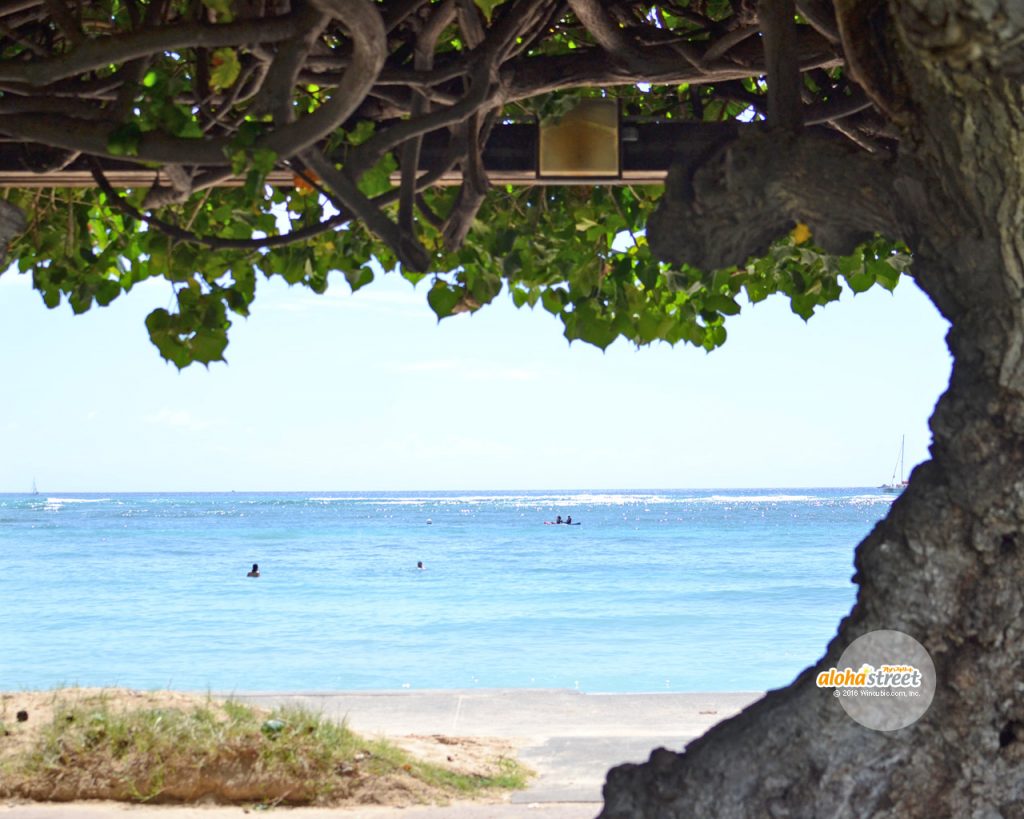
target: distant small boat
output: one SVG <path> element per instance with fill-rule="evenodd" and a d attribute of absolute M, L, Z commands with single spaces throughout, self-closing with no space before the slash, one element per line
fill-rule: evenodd
<path fill-rule="evenodd" d="M 33 477 L 32 483 L 32 487 L 31 494 L 33 495 L 37 495 L 39 494 L 36 483 L 36 481 Z"/>
<path fill-rule="evenodd" d="M 904 479 L 904 461 L 905 435 L 901 437 L 901 444 L 897 460 L 890 482 L 883 484 L 879 488 L 888 493 L 897 494 L 903 491 L 908 486 L 908 481 Z M 897 474 L 900 476 L 897 481 Z"/>

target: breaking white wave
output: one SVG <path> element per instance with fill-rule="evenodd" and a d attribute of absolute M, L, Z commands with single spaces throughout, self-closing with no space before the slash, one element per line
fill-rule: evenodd
<path fill-rule="evenodd" d="M 43 506 L 44 509 L 54 511 L 61 509 L 63 506 L 71 504 L 86 504 L 110 502 L 111 498 L 69 498 L 47 497 Z"/>
<path fill-rule="evenodd" d="M 664 504 L 677 502 L 681 499 L 661 495 L 609 493 L 598 494 L 588 493 L 559 493 L 538 495 L 467 495 L 400 497 L 385 497 L 351 496 L 347 497 L 327 496 L 308 497 L 308 502 L 348 502 L 381 506 L 411 506 L 429 504 L 440 506 L 455 505 L 477 505 L 488 504 L 518 508 L 567 504 L 598 506 L 615 506 L 633 504 Z"/>
<path fill-rule="evenodd" d="M 785 502 L 811 502 L 823 500 L 823 498 L 814 496 L 803 495 L 721 495 L 715 495 L 680 499 L 680 502 L 693 503 L 762 503 Z"/>
<path fill-rule="evenodd" d="M 855 495 L 845 499 L 852 504 L 859 505 L 890 504 L 899 496 L 894 494 L 872 494 L 868 495 Z"/>

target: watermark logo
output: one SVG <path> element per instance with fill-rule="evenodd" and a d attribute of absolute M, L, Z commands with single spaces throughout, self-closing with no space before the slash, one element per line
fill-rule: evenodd
<path fill-rule="evenodd" d="M 890 731 L 906 727 L 917 721 L 930 707 L 935 691 L 935 667 L 928 652 L 919 642 L 905 633 L 893 630 L 877 630 L 862 636 L 853 642 L 844 652 L 836 666 L 817 674 L 816 683 L 819 688 L 832 688 L 834 696 L 849 716 L 860 724 L 873 730 Z"/>

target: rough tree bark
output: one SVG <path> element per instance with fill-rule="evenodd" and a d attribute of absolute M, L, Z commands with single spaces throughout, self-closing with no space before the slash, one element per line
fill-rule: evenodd
<path fill-rule="evenodd" d="M 661 209 L 648 230 L 652 246 L 666 258 L 707 267 L 740 262 L 798 220 L 806 222 L 826 248 L 840 250 L 875 230 L 906 241 L 914 252 L 914 277 L 953 325 L 947 341 L 956 359 L 951 381 L 932 418 L 932 460 L 913 471 L 909 487 L 856 552 L 858 601 L 820 661 L 793 681 L 693 743 L 680 755 L 658 749 L 644 765 L 622 765 L 608 773 L 602 819 L 707 816 L 1024 817 L 1024 349 L 1024 95 L 1021 84 L 1024 13 L 1016 2 L 846 0 L 837 4 L 847 58 L 863 85 L 902 133 L 898 159 L 843 163 L 842 150 L 808 131 L 789 139 L 766 134 L 740 140 L 698 168 L 675 168 Z M 817 671 L 831 667 L 854 638 L 878 628 L 907 631 L 930 650 L 939 682 L 931 709 L 917 724 L 892 733 L 871 731 L 854 722 L 814 680 Z"/>

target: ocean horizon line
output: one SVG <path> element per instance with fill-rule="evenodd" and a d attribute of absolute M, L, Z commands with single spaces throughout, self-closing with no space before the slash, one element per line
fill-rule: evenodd
<path fill-rule="evenodd" d="M 554 487 L 526 488 L 518 487 L 490 488 L 486 487 L 387 489 L 365 488 L 342 489 L 320 488 L 287 489 L 86 489 L 61 487 L 53 489 L 47 488 L 35 490 L 0 490 L 0 496 L 50 495 L 56 493 L 94 495 L 108 494 L 117 495 L 194 495 L 198 494 L 295 495 L 307 495 L 312 493 L 350 495 L 357 493 L 372 494 L 438 494 L 481 493 L 498 494 L 525 493 L 531 494 L 558 493 L 593 494 L 622 493 L 635 494 L 661 492 L 765 492 L 779 492 L 795 490 L 881 490 L 881 484 L 860 484 L 838 485 L 812 484 L 730 486 L 713 485 L 703 486 L 651 487 Z"/>

